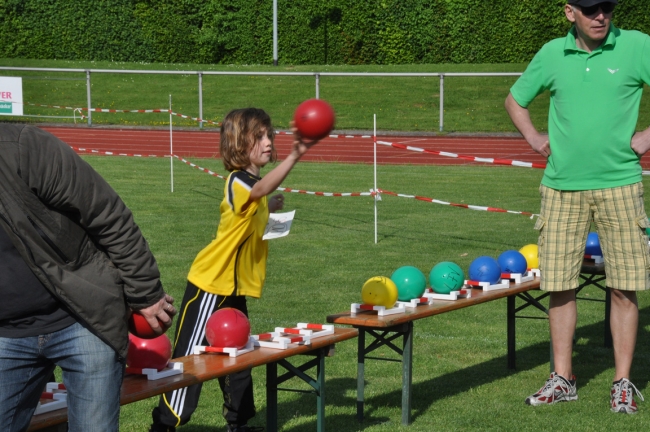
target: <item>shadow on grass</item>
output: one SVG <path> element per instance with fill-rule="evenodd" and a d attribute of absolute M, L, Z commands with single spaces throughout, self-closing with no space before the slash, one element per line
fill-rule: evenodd
<path fill-rule="evenodd" d="M 416 382 L 412 385 L 412 421 L 428 412 L 433 404 L 442 399 L 458 395 L 478 386 L 489 384 L 521 372 L 534 369 L 549 362 L 549 342 L 541 342 L 516 351 L 517 370 L 507 370 L 507 356 L 503 355 L 484 362 L 433 378 Z M 339 432 L 358 431 L 389 422 L 394 425 L 400 424 L 402 417 L 393 415 L 389 417 L 382 414 L 389 407 L 399 410 L 401 406 L 402 388 L 396 388 L 374 397 L 366 397 L 363 423 L 359 423 L 356 418 L 356 377 L 327 379 L 326 403 L 330 412 L 342 408 L 351 414 L 327 414 L 325 422 L 327 429 Z M 597 376 L 613 367 L 613 353 L 611 348 L 604 348 L 603 328 L 603 321 L 580 327 L 576 330 L 576 340 L 580 342 L 574 347 L 573 365 L 578 378 L 578 391 Z M 295 432 L 310 432 L 316 430 L 316 400 L 313 395 L 303 394 L 295 400 L 278 403 L 278 425 L 280 429 Z M 647 377 L 650 370 L 650 364 L 638 360 L 650 358 L 650 306 L 639 311 L 639 329 L 633 377 Z M 181 429 L 185 432 L 205 432 L 215 430 L 214 427 L 189 424 Z M 262 425 L 266 418 L 266 406 L 258 412 L 251 424 Z M 414 380 L 426 373 L 426 365 L 415 363 L 413 369 Z M 314 418 L 299 425 L 286 427 L 291 418 L 304 417 Z M 368 382 L 373 380 L 373 361 L 366 361 L 366 377 Z M 523 404 L 526 395 L 513 394 L 513 404 Z M 649 380 L 645 378 L 636 385 L 642 391 L 647 385 Z M 401 375 L 401 365 L 394 365 L 394 375 Z M 539 387 L 548 376 L 539 376 Z M 326 360 L 326 366 L 337 359 L 335 358 Z M 538 387 L 529 389 L 531 394 Z"/>

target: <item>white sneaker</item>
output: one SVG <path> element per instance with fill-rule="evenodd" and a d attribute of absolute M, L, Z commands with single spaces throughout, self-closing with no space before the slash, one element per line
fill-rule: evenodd
<path fill-rule="evenodd" d="M 620 380 L 613 383 L 611 391 L 611 411 L 619 413 L 635 414 L 638 409 L 634 397 L 635 393 L 644 401 L 642 394 L 638 390 L 627 378 L 623 378 Z"/>
<path fill-rule="evenodd" d="M 576 394 L 575 376 L 572 376 L 571 380 L 568 380 L 561 376 L 553 372 L 542 388 L 534 394 L 526 398 L 525 402 L 527 405 L 536 406 L 549 404 L 553 404 L 557 402 L 574 401 L 578 399 L 577 392 Z"/>

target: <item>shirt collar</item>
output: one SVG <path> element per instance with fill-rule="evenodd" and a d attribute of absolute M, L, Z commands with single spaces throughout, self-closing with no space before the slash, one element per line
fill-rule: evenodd
<path fill-rule="evenodd" d="M 603 48 L 609 46 L 614 47 L 616 43 L 616 36 L 621 32 L 613 25 L 615 24 L 610 23 L 610 27 L 606 38 L 603 44 L 594 51 L 595 52 L 602 51 Z M 576 46 L 576 30 L 574 24 L 569 31 L 565 40 L 565 44 L 564 48 L 565 52 L 568 51 L 584 51 Z"/>

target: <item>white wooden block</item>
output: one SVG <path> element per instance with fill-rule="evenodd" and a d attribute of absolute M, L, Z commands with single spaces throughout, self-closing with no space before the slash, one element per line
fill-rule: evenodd
<path fill-rule="evenodd" d="M 477 287 L 483 289 L 483 291 L 491 291 L 493 290 L 509 288 L 509 280 L 500 280 L 496 284 L 491 284 L 488 282 L 473 281 L 469 280 L 465 280 L 465 286 Z"/>

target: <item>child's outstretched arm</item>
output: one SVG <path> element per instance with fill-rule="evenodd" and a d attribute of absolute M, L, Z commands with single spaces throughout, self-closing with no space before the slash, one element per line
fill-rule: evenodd
<path fill-rule="evenodd" d="M 304 142 L 292 122 L 292 130 L 294 139 L 292 151 L 279 165 L 267 174 L 258 182 L 253 187 L 250 194 L 250 200 L 256 200 L 271 193 L 277 189 L 287 176 L 293 167 L 308 150 L 319 141 Z"/>

